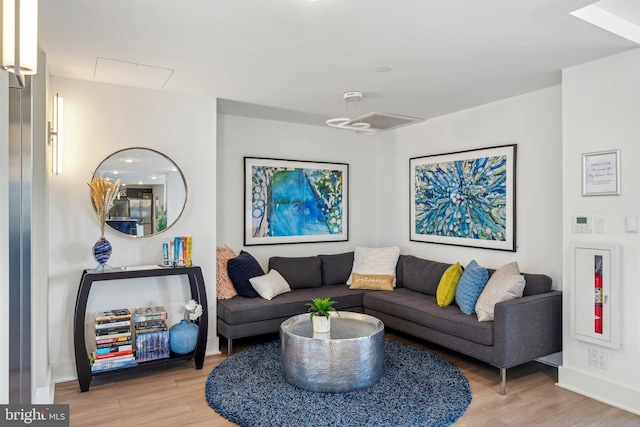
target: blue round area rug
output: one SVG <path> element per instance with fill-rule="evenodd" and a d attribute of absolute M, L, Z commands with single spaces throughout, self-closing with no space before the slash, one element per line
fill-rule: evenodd
<path fill-rule="evenodd" d="M 280 341 L 275 341 L 253 347 L 231 356 L 212 371 L 206 382 L 206 398 L 209 405 L 223 417 L 243 427 L 275 426 L 279 427 L 324 426 L 394 426 L 448 426 L 455 422 L 464 412 L 472 400 L 468 382 L 460 370 L 449 362 L 429 351 L 407 344 L 391 341 L 385 341 L 384 373 L 378 382 L 367 389 L 343 393 L 317 393 L 304 390 L 287 383 L 282 374 L 280 364 Z"/>

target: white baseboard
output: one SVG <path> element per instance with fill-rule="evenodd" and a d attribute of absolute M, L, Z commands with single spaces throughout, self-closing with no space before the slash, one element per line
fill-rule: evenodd
<path fill-rule="evenodd" d="M 209 336 L 207 340 L 207 347 L 205 351 L 205 355 L 216 355 L 221 353 L 219 349 L 219 338 L 216 334 L 216 336 Z"/>
<path fill-rule="evenodd" d="M 36 388 L 32 395 L 32 404 L 44 404 L 46 405 L 54 403 L 55 385 L 52 379 L 52 367 L 48 366 L 47 372 L 44 385 Z"/>
<path fill-rule="evenodd" d="M 66 361 L 57 364 L 53 366 L 53 383 L 60 383 L 70 381 L 77 380 L 77 375 L 75 361 Z"/>
<path fill-rule="evenodd" d="M 558 369 L 558 386 L 604 403 L 640 416 L 640 389 L 634 389 L 624 385 L 609 381 L 605 378 L 595 376 L 583 371 L 561 366 Z"/>

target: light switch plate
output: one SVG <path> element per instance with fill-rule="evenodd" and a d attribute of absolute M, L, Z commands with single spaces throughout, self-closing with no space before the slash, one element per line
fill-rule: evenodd
<path fill-rule="evenodd" d="M 639 216 L 634 214 L 629 214 L 625 216 L 625 231 L 631 233 L 637 233 L 640 231 L 639 222 Z"/>
<path fill-rule="evenodd" d="M 606 217 L 604 216 L 594 216 L 594 232 L 597 233 L 606 233 Z"/>

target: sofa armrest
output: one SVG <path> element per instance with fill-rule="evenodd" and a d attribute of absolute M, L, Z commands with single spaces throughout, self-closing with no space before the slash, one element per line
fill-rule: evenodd
<path fill-rule="evenodd" d="M 552 291 L 546 293 L 533 295 L 502 302 L 495 305 L 494 316 L 494 347 L 493 364 L 500 368 L 509 368 L 562 350 L 562 291 Z"/>

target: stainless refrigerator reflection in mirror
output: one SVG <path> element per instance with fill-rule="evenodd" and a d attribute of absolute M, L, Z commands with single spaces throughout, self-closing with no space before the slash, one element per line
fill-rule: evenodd
<path fill-rule="evenodd" d="M 117 231 L 135 237 L 145 237 L 160 233 L 171 227 L 180 217 L 186 204 L 187 196 L 186 182 L 180 169 L 172 160 L 160 152 L 146 148 L 137 147 L 121 150 L 110 155 L 97 167 L 94 176 L 102 174 L 104 179 L 112 181 L 120 180 L 120 188 L 106 221 L 107 225 Z"/>

